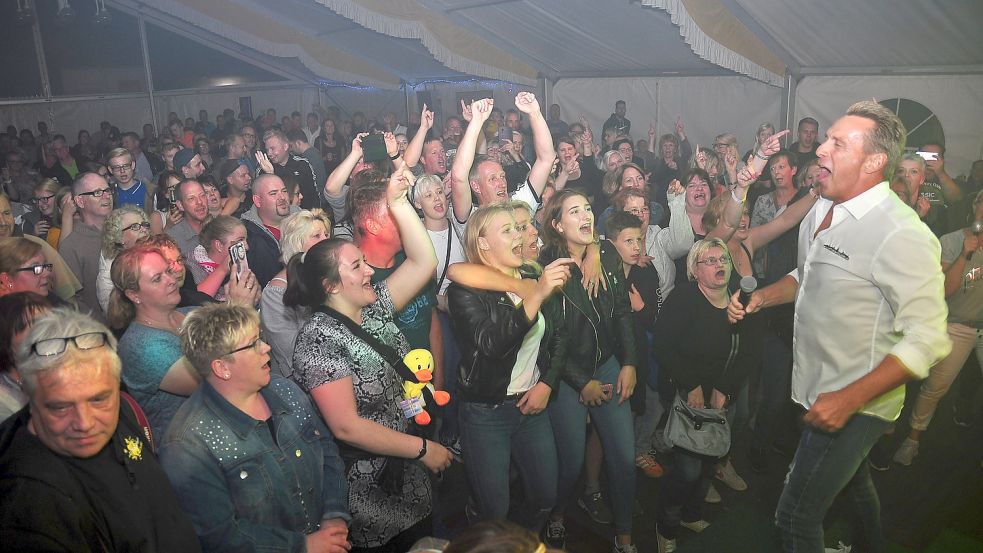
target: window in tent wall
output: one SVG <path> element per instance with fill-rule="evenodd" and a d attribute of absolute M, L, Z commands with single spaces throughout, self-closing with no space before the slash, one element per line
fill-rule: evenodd
<path fill-rule="evenodd" d="M 933 112 L 929 108 L 917 101 L 904 98 L 893 98 L 880 101 L 880 104 L 892 110 L 900 118 L 908 133 L 906 143 L 906 149 L 913 152 L 917 147 L 930 142 L 945 145 L 945 135 L 941 123 Z"/>

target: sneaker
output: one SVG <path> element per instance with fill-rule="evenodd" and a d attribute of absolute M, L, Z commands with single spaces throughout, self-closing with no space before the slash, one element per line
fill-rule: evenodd
<path fill-rule="evenodd" d="M 686 528 L 696 533 L 700 533 L 710 526 L 710 523 L 705 520 L 700 519 L 696 521 L 691 522 L 681 521 L 680 524 L 683 528 Z"/>
<path fill-rule="evenodd" d="M 878 471 L 887 471 L 890 467 L 890 459 L 887 453 L 881 445 L 878 443 L 872 447 L 868 456 L 868 463 L 871 468 Z"/>
<path fill-rule="evenodd" d="M 613 515 L 601 491 L 597 491 L 583 496 L 578 499 L 578 505 L 585 510 L 589 517 L 595 522 L 599 524 L 610 524 L 613 520 Z"/>
<path fill-rule="evenodd" d="M 544 542 L 550 549 L 565 549 L 565 541 L 566 533 L 563 521 L 556 521 L 548 518 L 543 540 Z"/>
<path fill-rule="evenodd" d="M 664 473 L 663 467 L 659 464 L 653 456 L 648 453 L 643 453 L 636 456 L 635 461 L 636 466 L 648 477 L 653 478 L 660 478 Z"/>
<path fill-rule="evenodd" d="M 463 464 L 464 460 L 461 446 L 459 438 L 448 444 L 442 444 L 451 454 L 454 460 L 458 462 Z"/>
<path fill-rule="evenodd" d="M 716 478 L 735 491 L 745 491 L 748 487 L 746 481 L 737 474 L 729 459 L 722 464 L 718 463 L 716 474 Z"/>
<path fill-rule="evenodd" d="M 658 545 L 658 553 L 674 553 L 676 550 L 676 540 L 663 537 L 658 531 L 658 526 L 656 529 L 656 533 Z"/>
<path fill-rule="evenodd" d="M 711 482 L 705 497 L 705 502 L 711 504 L 718 504 L 722 502 L 722 498 Z"/>
<path fill-rule="evenodd" d="M 638 553 L 636 546 L 632 544 L 619 545 L 616 540 L 613 550 L 612 549 L 613 553 Z"/>
<path fill-rule="evenodd" d="M 893 461 L 904 466 L 910 466 L 915 456 L 917 456 L 919 447 L 919 441 L 906 438 L 893 456 Z"/>
<path fill-rule="evenodd" d="M 965 413 L 954 404 L 953 407 L 953 422 L 958 426 L 963 428 L 967 428 L 971 426 L 972 422 L 971 418 Z"/>
<path fill-rule="evenodd" d="M 768 454 L 766 450 L 758 448 L 750 448 L 748 454 L 749 461 L 752 471 L 758 474 L 762 474 L 768 472 L 769 468 L 768 458 Z"/>
<path fill-rule="evenodd" d="M 852 549 L 852 546 L 845 545 L 843 542 L 839 542 L 837 548 L 824 548 L 824 553 L 850 553 Z"/>

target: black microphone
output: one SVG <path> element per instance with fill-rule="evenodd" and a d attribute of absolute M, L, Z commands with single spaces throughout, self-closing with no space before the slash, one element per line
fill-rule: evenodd
<path fill-rule="evenodd" d="M 741 303 L 742 307 L 746 309 L 752 293 L 756 290 L 758 282 L 754 277 L 749 275 L 741 278 L 740 283 L 740 292 L 737 300 Z"/>

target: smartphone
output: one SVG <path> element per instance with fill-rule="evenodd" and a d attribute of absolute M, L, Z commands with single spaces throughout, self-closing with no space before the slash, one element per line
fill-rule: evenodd
<path fill-rule="evenodd" d="M 601 387 L 602 393 L 606 401 L 607 400 L 611 400 L 613 397 L 613 384 L 602 384 Z"/>
<path fill-rule="evenodd" d="M 230 262 L 231 266 L 235 272 L 237 281 L 241 278 L 241 274 L 248 269 L 248 262 L 246 254 L 245 244 L 241 241 L 229 246 L 229 252 Z"/>
<path fill-rule="evenodd" d="M 497 139 L 501 141 L 511 141 L 513 137 L 513 132 L 511 128 L 506 125 L 498 130 L 497 135 Z"/>
<path fill-rule="evenodd" d="M 924 160 L 929 161 L 938 161 L 938 153 L 934 152 L 918 151 L 915 153 L 924 159 Z"/>
<path fill-rule="evenodd" d="M 174 186 L 169 188 L 168 193 L 168 198 L 173 208 L 176 204 L 176 192 L 177 186 Z"/>
<path fill-rule="evenodd" d="M 389 156 L 387 152 L 383 134 L 374 133 L 362 138 L 361 143 L 363 154 L 363 158 L 365 162 L 371 162 L 389 159 Z"/>

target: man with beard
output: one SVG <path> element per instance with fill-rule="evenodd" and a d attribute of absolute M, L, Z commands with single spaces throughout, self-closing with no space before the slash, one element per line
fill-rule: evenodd
<path fill-rule="evenodd" d="M 289 174 L 298 183 L 303 197 L 301 208 L 306 209 L 321 208 L 319 189 L 322 188 L 315 183 L 315 172 L 311 165 L 305 158 L 295 155 L 291 155 L 289 139 L 282 131 L 270 130 L 264 133 L 263 139 L 270 165 L 269 167 L 260 159 L 260 169 L 265 173 L 273 173 L 282 178 Z"/>
<path fill-rule="evenodd" d="M 798 267 L 776 283 L 752 293 L 744 308 L 734 293 L 727 311 L 732 322 L 766 307 L 795 301 L 792 398 L 805 409 L 803 433 L 775 513 L 786 552 L 823 552 L 823 519 L 837 495 L 844 491 L 863 526 L 863 550 L 884 551 L 879 502 L 865 459 L 876 441 L 899 416 L 904 402 L 905 382 L 928 375 L 929 368 L 948 354 L 952 346 L 947 334 L 940 243 L 889 187 L 887 180 L 902 152 L 907 131 L 894 113 L 872 100 L 855 103 L 827 132 L 827 140 L 817 149 L 820 171 L 816 181 L 821 197 L 800 225 Z"/>
<path fill-rule="evenodd" d="M 480 206 L 509 199 L 508 186 L 502 165 L 485 156 L 476 156 L 475 154 L 483 125 L 490 115 L 493 105 L 493 99 L 480 99 L 471 104 L 471 120 L 461 142 L 451 170 L 452 202 L 454 215 L 453 221 L 461 230 L 475 207 L 472 203 L 471 194 L 475 193 Z M 518 109 L 528 115 L 533 133 L 533 141 L 536 154 L 536 160 L 529 172 L 526 182 L 519 184 L 510 199 L 526 201 L 533 213 L 538 209 L 556 153 L 553 147 L 552 139 L 536 98 L 531 92 L 521 92 L 516 96 L 515 104 Z"/>
<path fill-rule="evenodd" d="M 282 269 L 280 242 L 281 237 L 280 224 L 285 217 L 301 209 L 294 206 L 290 206 L 287 189 L 282 179 L 274 174 L 263 173 L 253 181 L 253 200 L 254 206 L 241 217 L 247 232 L 247 240 L 250 247 L 247 253 L 248 264 L 262 288 Z"/>
<path fill-rule="evenodd" d="M 220 165 L 220 186 L 224 186 L 226 190 L 226 196 L 223 200 L 221 212 L 225 215 L 229 215 L 239 218 L 252 207 L 252 196 L 250 192 L 252 177 L 245 162 L 234 159 L 226 159 Z"/>
<path fill-rule="evenodd" d="M 167 228 L 166 233 L 174 239 L 177 243 L 182 255 L 190 259 L 194 250 L 199 244 L 199 234 L 209 216 L 207 197 L 203 187 L 196 179 L 186 179 L 178 183 L 175 189 L 175 198 L 177 207 L 183 215 L 181 222 Z"/>
<path fill-rule="evenodd" d="M 89 313 L 98 320 L 106 321 L 97 297 L 97 279 L 99 271 L 99 260 L 102 247 L 102 232 L 106 220 L 113 209 L 112 189 L 104 177 L 95 173 L 86 172 L 81 174 L 72 185 L 72 200 L 75 204 L 80 220 L 76 222 L 72 233 L 62 238 L 59 243 L 59 252 L 72 271 L 82 284 L 82 291 L 76 296 L 81 311 Z"/>

